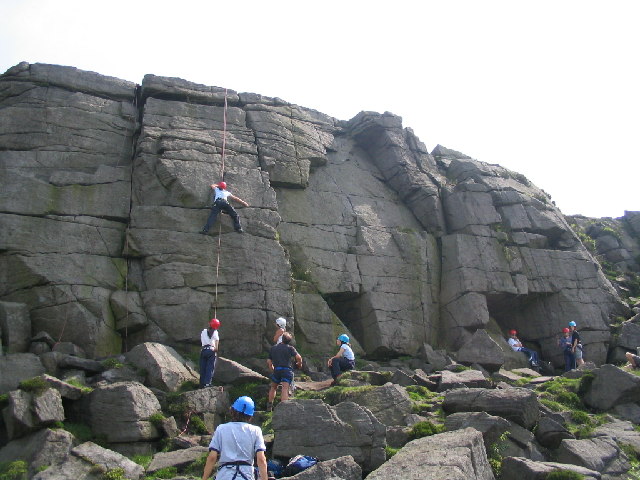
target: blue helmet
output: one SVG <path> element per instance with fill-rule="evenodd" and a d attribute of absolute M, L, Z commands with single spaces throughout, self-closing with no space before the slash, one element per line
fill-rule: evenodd
<path fill-rule="evenodd" d="M 574 326 L 578 326 L 577 325 L 575 321 L 570 321 L 568 325 L 571 326 L 576 327 Z"/>
<path fill-rule="evenodd" d="M 238 412 L 250 416 L 254 416 L 255 406 L 254 402 L 249 396 L 241 396 L 233 403 L 232 408 Z"/>
<path fill-rule="evenodd" d="M 340 341 L 345 343 L 349 343 L 350 339 L 348 335 L 344 334 L 342 334 L 337 337 L 337 339 Z"/>

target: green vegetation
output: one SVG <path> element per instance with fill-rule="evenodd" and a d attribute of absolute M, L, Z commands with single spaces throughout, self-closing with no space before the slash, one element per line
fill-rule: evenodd
<path fill-rule="evenodd" d="M 491 467 L 496 478 L 500 478 L 502 469 L 502 464 L 505 450 L 508 446 L 508 436 L 510 432 L 506 431 L 499 438 L 496 442 L 489 445 L 487 451 L 487 455 L 489 463 Z"/>
<path fill-rule="evenodd" d="M 82 391 L 83 394 L 88 394 L 92 392 L 93 390 L 92 388 L 85 385 L 81 383 L 78 379 L 74 378 L 72 378 L 66 381 L 66 382 L 71 385 L 78 388 Z"/>
<path fill-rule="evenodd" d="M 597 252 L 596 251 L 596 243 L 595 239 L 594 239 L 587 234 L 581 231 L 576 231 L 577 235 L 580 240 L 587 250 L 593 253 Z"/>
<path fill-rule="evenodd" d="M 150 474 L 148 474 L 142 479 L 146 480 L 167 479 L 171 479 L 177 476 L 178 472 L 176 467 L 167 467 Z"/>
<path fill-rule="evenodd" d="M 0 463 L 0 480 L 26 480 L 27 476 L 28 466 L 26 462 L 21 460 L 16 460 L 16 461 L 5 463 Z"/>
<path fill-rule="evenodd" d="M 366 386 L 350 387 L 336 386 L 320 391 L 309 391 L 296 393 L 296 398 L 301 399 L 320 399 L 330 405 L 335 405 L 343 401 L 348 400 L 351 395 L 350 394 L 367 392 L 379 387 L 368 385 Z"/>
<path fill-rule="evenodd" d="M 311 274 L 309 269 L 305 269 L 304 267 L 300 265 L 295 263 L 291 263 L 291 274 L 293 279 L 302 281 L 311 282 L 312 280 Z"/>
<path fill-rule="evenodd" d="M 626 478 L 633 480 L 640 480 L 640 458 L 638 454 L 632 446 L 628 444 L 619 444 L 619 446 L 623 452 L 627 455 L 631 468 L 627 473 L 628 477 Z"/>
<path fill-rule="evenodd" d="M 196 478 L 201 478 L 204 468 L 208 455 L 208 453 L 204 453 L 204 454 L 185 468 L 183 473 L 186 475 L 192 475 L 198 477 Z"/>
<path fill-rule="evenodd" d="M 204 422 L 197 414 L 193 414 L 190 418 L 190 431 L 194 433 L 203 435 L 211 433 L 208 430 Z"/>
<path fill-rule="evenodd" d="M 261 427 L 263 435 L 268 435 L 273 434 L 275 433 L 272 424 L 273 412 L 266 412 L 264 415 L 264 419 L 262 424 Z"/>
<path fill-rule="evenodd" d="M 125 472 L 123 468 L 116 468 L 108 470 L 106 472 L 102 474 L 101 479 L 102 480 L 127 480 L 125 476 Z"/>
<path fill-rule="evenodd" d="M 0 397 L 0 411 L 7 406 L 8 406 L 9 402 L 9 399 L 8 394 L 1 394 Z"/>
<path fill-rule="evenodd" d="M 149 417 L 149 421 L 158 429 L 162 428 L 163 423 L 166 418 L 162 412 L 156 412 Z"/>
<path fill-rule="evenodd" d="M 62 428 L 70 433 L 81 443 L 88 441 L 91 441 L 95 438 L 89 426 L 83 423 L 63 422 Z"/>
<path fill-rule="evenodd" d="M 388 460 L 396 454 L 400 449 L 401 448 L 396 448 L 388 446 L 385 446 L 386 459 Z"/>
<path fill-rule="evenodd" d="M 582 480 L 586 477 L 576 472 L 568 470 L 556 470 L 549 473 L 545 478 L 545 480 Z"/>
<path fill-rule="evenodd" d="M 102 361 L 102 365 L 107 369 L 116 369 L 123 368 L 125 365 L 122 363 L 116 358 L 109 358 Z"/>
<path fill-rule="evenodd" d="M 429 421 L 422 421 L 414 424 L 409 433 L 409 437 L 412 439 L 416 439 L 437 434 L 444 432 L 445 428 L 444 425 L 439 424 L 435 424 Z"/>
<path fill-rule="evenodd" d="M 49 388 L 49 384 L 41 377 L 35 377 L 30 379 L 24 380 L 20 382 L 19 387 L 22 390 L 33 394 L 38 395 L 42 393 Z"/>
<path fill-rule="evenodd" d="M 148 467 L 152 460 L 152 455 L 134 455 L 131 459 L 132 461 L 146 469 Z"/>

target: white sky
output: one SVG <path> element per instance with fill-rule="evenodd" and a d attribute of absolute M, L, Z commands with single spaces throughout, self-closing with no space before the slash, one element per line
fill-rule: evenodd
<path fill-rule="evenodd" d="M 640 3 L 636 0 L 514 0 L 368 1 L 352 0 L 262 0 L 98 1 L 89 0 L 0 0 L 0 73 L 21 61 L 68 65 L 139 83 L 145 74 L 178 77 L 198 83 L 273 96 L 346 120 L 363 110 L 394 113 L 403 117 L 403 126 L 412 128 L 430 150 L 439 144 L 522 173 L 551 195 L 564 214 L 619 217 L 627 210 L 640 210 Z"/>

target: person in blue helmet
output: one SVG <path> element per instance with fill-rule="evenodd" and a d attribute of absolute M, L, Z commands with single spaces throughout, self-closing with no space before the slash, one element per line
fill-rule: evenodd
<path fill-rule="evenodd" d="M 349 336 L 345 334 L 342 334 L 337 337 L 336 344 L 340 347 L 336 355 L 330 358 L 327 363 L 328 367 L 331 369 L 331 373 L 333 380 L 331 384 L 332 386 L 337 385 L 339 378 L 345 371 L 354 369 L 355 365 L 355 356 L 353 351 L 349 342 L 350 340 Z"/>
<path fill-rule="evenodd" d="M 206 461 L 203 473 L 202 480 L 208 480 L 213 473 L 216 463 L 218 463 L 218 469 L 215 480 L 268 480 L 267 471 L 266 448 L 261 429 L 257 426 L 249 424 L 255 412 L 255 404 L 249 396 L 240 396 L 233 404 L 230 409 L 232 421 L 221 425 L 216 428 L 209 445 L 209 454 Z M 257 461 L 259 476 L 254 475 L 254 457 Z"/>
<path fill-rule="evenodd" d="M 583 346 L 581 342 L 580 336 L 577 330 L 577 325 L 575 321 L 570 321 L 568 325 L 571 331 L 571 342 L 572 352 L 574 356 L 574 363 L 573 368 L 578 368 L 584 364 L 583 353 Z"/>

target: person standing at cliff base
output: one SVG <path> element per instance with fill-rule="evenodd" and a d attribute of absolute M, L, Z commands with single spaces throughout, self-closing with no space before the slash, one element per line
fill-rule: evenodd
<path fill-rule="evenodd" d="M 201 349 L 199 366 L 200 370 L 200 388 L 210 387 L 213 378 L 219 342 L 218 328 L 220 327 L 220 321 L 214 317 L 209 323 L 209 328 L 205 329 L 201 332 L 201 341 L 202 349 Z"/>
<path fill-rule="evenodd" d="M 229 202 L 229 200 L 233 200 L 241 204 L 246 207 L 249 207 L 248 203 L 238 197 L 233 195 L 227 190 L 227 184 L 223 181 L 212 184 L 213 194 L 211 212 L 205 225 L 200 232 L 202 234 L 206 234 L 216 221 L 218 214 L 222 211 L 230 215 L 234 223 L 234 229 L 239 233 L 244 233 L 240 223 L 239 215 Z"/>
<path fill-rule="evenodd" d="M 327 364 L 330 368 L 333 379 L 331 386 L 337 385 L 340 377 L 345 371 L 355 369 L 355 356 L 353 351 L 349 342 L 350 340 L 349 336 L 345 334 L 342 334 L 337 337 L 336 343 L 340 348 L 336 355 L 329 359 Z"/>
<path fill-rule="evenodd" d="M 209 480 L 214 470 L 216 464 L 219 460 L 218 470 L 215 480 L 268 480 L 267 471 L 267 463 L 265 454 L 266 448 L 261 428 L 249 423 L 254 415 L 255 405 L 252 399 L 247 396 L 241 396 L 234 402 L 229 411 L 233 421 L 217 426 L 209 445 L 209 454 L 206 461 L 203 473 L 202 480 Z M 254 474 L 254 457 L 257 461 L 259 475 L 257 479 Z"/>
<path fill-rule="evenodd" d="M 580 336 L 577 330 L 577 325 L 575 321 L 569 321 L 569 327 L 571 330 L 571 336 L 572 352 L 575 358 L 574 363 L 574 368 L 578 368 L 584 364 L 583 353 L 583 346 L 581 342 Z"/>
<path fill-rule="evenodd" d="M 272 411 L 278 385 L 282 384 L 281 395 L 281 402 L 287 401 L 289 397 L 289 387 L 293 381 L 294 375 L 293 369 L 291 363 L 294 358 L 298 369 L 302 369 L 302 358 L 295 348 L 290 344 L 292 337 L 290 333 L 286 332 L 282 334 L 282 342 L 271 347 L 267 364 L 272 373 L 270 378 L 271 382 L 268 397 L 267 410 Z"/>
<path fill-rule="evenodd" d="M 570 328 L 563 328 L 563 333 L 558 342 L 558 346 L 562 349 L 564 357 L 565 363 L 565 372 L 570 371 L 574 366 L 575 358 L 572 352 L 572 348 L 570 332 Z"/>

